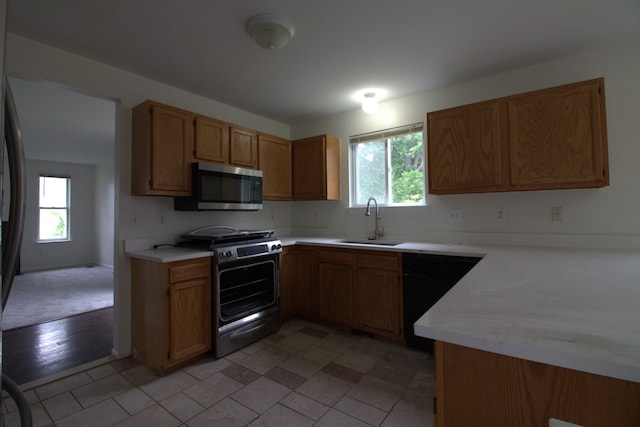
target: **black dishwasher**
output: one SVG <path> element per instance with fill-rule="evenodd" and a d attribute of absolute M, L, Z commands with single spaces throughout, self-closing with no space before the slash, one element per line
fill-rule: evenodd
<path fill-rule="evenodd" d="M 416 253 L 403 253 L 402 257 L 403 269 L 403 294 L 404 316 L 404 329 L 407 346 L 433 353 L 433 339 L 419 337 L 414 334 L 414 323 L 446 293 L 467 273 L 481 260 L 477 257 L 440 255 Z"/>

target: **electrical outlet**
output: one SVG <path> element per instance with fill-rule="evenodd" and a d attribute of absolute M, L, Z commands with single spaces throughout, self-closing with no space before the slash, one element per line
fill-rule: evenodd
<path fill-rule="evenodd" d="M 496 207 L 496 218 L 498 222 L 505 222 L 506 220 L 506 209 L 502 207 L 498 207 L 497 209 Z"/>
<path fill-rule="evenodd" d="M 138 220 L 138 213 L 132 213 L 130 217 L 130 225 L 133 227 L 137 226 Z"/>
<path fill-rule="evenodd" d="M 452 209 L 448 209 L 448 220 L 451 222 L 461 222 L 462 220 L 462 209 L 456 208 Z"/>
<path fill-rule="evenodd" d="M 551 220 L 554 222 L 562 222 L 563 218 L 563 214 L 562 207 L 552 207 L 551 210 Z"/>
<path fill-rule="evenodd" d="M 560 420 L 554 418 L 550 418 L 549 421 L 549 427 L 585 427 L 582 425 L 576 424 Z"/>

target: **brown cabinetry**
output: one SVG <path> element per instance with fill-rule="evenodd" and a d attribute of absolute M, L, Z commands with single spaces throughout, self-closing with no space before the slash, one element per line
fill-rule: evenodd
<path fill-rule="evenodd" d="M 340 142 L 338 138 L 330 135 L 321 135 L 294 141 L 292 145 L 293 171 L 293 200 L 340 200 Z"/>
<path fill-rule="evenodd" d="M 293 291 L 295 311 L 305 317 L 312 319 L 317 319 L 319 307 L 318 301 L 317 272 L 316 252 L 314 248 L 302 246 L 296 246 L 289 256 L 295 265 L 295 270 L 292 275 L 293 277 Z"/>
<path fill-rule="evenodd" d="M 318 271 L 319 313 L 320 319 L 332 324 L 351 327 L 353 323 L 353 293 L 354 271 L 354 255 L 348 251 L 343 251 L 332 249 L 320 249 L 317 251 Z"/>
<path fill-rule="evenodd" d="M 291 141 L 270 135 L 258 134 L 258 169 L 262 170 L 263 174 L 263 200 L 291 200 L 292 194 L 292 168 Z"/>
<path fill-rule="evenodd" d="M 222 163 L 228 163 L 229 159 L 229 126 L 227 123 L 203 116 L 195 116 L 194 158 L 197 160 Z"/>
<path fill-rule="evenodd" d="M 295 314 L 295 294 L 294 294 L 296 283 L 296 262 L 295 247 L 288 246 L 290 247 L 284 247 L 280 256 L 280 306 L 281 318 L 284 319 L 288 318 Z"/>
<path fill-rule="evenodd" d="M 436 384 L 436 425 L 440 427 L 456 426 L 479 427 L 536 427 L 549 425 L 549 418 L 554 418 L 583 426 L 598 427 L 618 426 L 619 427 L 640 426 L 640 384 L 497 354 L 443 342 L 436 342 L 435 352 Z"/>
<path fill-rule="evenodd" d="M 193 138 L 193 114 L 188 112 L 164 105 L 148 101 L 133 108 L 132 141 L 132 195 L 173 196 L 186 196 L 191 194 L 191 176 L 190 167 Z"/>
<path fill-rule="evenodd" d="M 281 258 L 281 309 L 284 317 L 294 314 L 299 314 L 306 318 L 316 319 L 335 326 L 354 328 L 393 340 L 399 341 L 403 340 L 401 262 L 401 254 L 393 252 L 328 248 L 304 246 L 286 247 Z"/>
<path fill-rule="evenodd" d="M 429 192 L 433 194 L 446 194 L 479 192 L 601 187 L 609 184 L 604 87 L 604 78 L 596 79 L 434 112 L 428 113 Z"/>
<path fill-rule="evenodd" d="M 257 166 L 258 157 L 257 150 L 257 136 L 256 132 L 249 129 L 231 126 L 229 136 L 229 164 L 255 169 Z"/>
<path fill-rule="evenodd" d="M 355 317 L 354 327 L 359 329 L 392 339 L 399 340 L 403 339 L 402 319 L 401 253 L 358 252 L 356 256 L 355 289 Z"/>
<path fill-rule="evenodd" d="M 205 353 L 211 348 L 211 302 L 210 257 L 190 260 L 164 263 L 132 258 L 132 340 L 134 356 L 140 360 L 156 372 L 163 373 L 173 367 Z"/>

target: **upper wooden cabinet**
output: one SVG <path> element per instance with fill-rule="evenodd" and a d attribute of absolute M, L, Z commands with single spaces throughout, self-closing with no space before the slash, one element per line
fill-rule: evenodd
<path fill-rule="evenodd" d="M 506 120 L 504 113 L 505 104 L 498 101 L 488 102 L 459 107 L 428 114 L 428 125 L 429 193 L 438 194 L 479 191 L 498 191 L 505 182 L 508 170 L 503 163 L 506 153 L 506 126 L 501 122 Z"/>
<path fill-rule="evenodd" d="M 294 141 L 292 145 L 293 171 L 293 200 L 340 200 L 340 142 L 337 137 L 329 135 L 321 135 Z"/>
<path fill-rule="evenodd" d="M 519 190 L 536 189 L 598 187 L 609 184 L 608 162 L 604 91 L 604 79 L 595 80 L 563 86 L 508 98 L 510 159 L 511 163 L 511 184 Z"/>
<path fill-rule="evenodd" d="M 198 160 L 222 163 L 229 163 L 229 136 L 230 128 L 229 124 L 221 121 L 198 115 L 195 119 L 194 160 Z"/>
<path fill-rule="evenodd" d="M 257 135 L 255 131 L 248 129 L 232 126 L 230 127 L 229 146 L 229 164 L 256 169 L 258 160 L 257 145 Z"/>
<path fill-rule="evenodd" d="M 258 169 L 263 170 L 263 200 L 291 200 L 292 196 L 292 165 L 291 142 L 285 139 L 269 135 L 258 134 Z"/>
<path fill-rule="evenodd" d="M 133 108 L 132 139 L 132 195 L 173 196 L 186 196 L 191 194 L 191 173 L 190 166 L 193 141 L 193 114 L 188 112 L 154 102 L 148 101 Z"/>
<path fill-rule="evenodd" d="M 591 80 L 439 111 L 427 114 L 428 132 L 429 194 L 441 194 L 574 188 L 593 188 L 608 185 L 609 181 L 604 88 L 604 78 Z"/>

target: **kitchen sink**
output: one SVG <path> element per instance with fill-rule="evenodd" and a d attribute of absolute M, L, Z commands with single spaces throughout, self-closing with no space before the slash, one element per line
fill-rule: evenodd
<path fill-rule="evenodd" d="M 379 240 L 354 239 L 345 239 L 337 241 L 340 243 L 367 245 L 372 245 L 393 246 L 399 245 L 405 242 L 398 242 Z"/>

